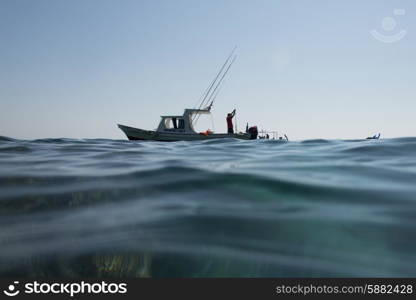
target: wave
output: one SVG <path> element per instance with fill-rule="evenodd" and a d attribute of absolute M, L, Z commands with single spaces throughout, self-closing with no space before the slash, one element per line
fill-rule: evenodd
<path fill-rule="evenodd" d="M 0 142 L 3 141 L 8 141 L 6 142 L 11 141 L 17 141 L 15 139 L 3 136 L 0 136 Z"/>
<path fill-rule="evenodd" d="M 30 152 L 33 150 L 29 147 L 25 146 L 0 146 L 0 153 L 5 153 L 9 152 L 10 153 L 21 153 Z"/>
<path fill-rule="evenodd" d="M 309 140 L 305 140 L 300 143 L 307 144 L 324 144 L 333 143 L 333 141 L 322 139 L 313 139 Z"/>

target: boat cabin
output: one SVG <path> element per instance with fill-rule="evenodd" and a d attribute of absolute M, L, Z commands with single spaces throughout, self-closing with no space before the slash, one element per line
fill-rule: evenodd
<path fill-rule="evenodd" d="M 196 134 L 196 133 L 193 127 L 193 120 L 197 114 L 210 114 L 210 109 L 209 108 L 205 109 L 185 109 L 183 116 L 161 116 L 161 120 L 157 129 L 157 132 L 168 132 L 187 133 Z"/>

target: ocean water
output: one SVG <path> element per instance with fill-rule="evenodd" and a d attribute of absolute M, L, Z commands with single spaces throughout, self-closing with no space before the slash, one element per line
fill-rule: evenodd
<path fill-rule="evenodd" d="M 19 140 L 0 137 L 0 276 L 47 277 L 249 277 L 416 276 L 416 138 L 369 140 L 313 140 L 290 142 L 270 140 L 243 141 L 230 139 L 195 142 L 178 142 L 168 143 L 97 139 L 82 140 L 62 139 Z"/>

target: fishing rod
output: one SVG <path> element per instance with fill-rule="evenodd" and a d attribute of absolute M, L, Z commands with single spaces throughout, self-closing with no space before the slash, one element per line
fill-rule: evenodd
<path fill-rule="evenodd" d="M 222 73 L 225 67 L 228 63 L 235 51 L 237 47 L 238 46 L 235 46 L 226 60 L 222 66 L 220 70 L 212 82 L 209 86 L 207 90 L 204 92 L 202 101 L 201 102 L 198 108 L 198 110 L 201 109 L 206 101 L 207 98 L 216 82 Z M 195 115 L 194 114 L 192 121 L 195 119 Z"/>

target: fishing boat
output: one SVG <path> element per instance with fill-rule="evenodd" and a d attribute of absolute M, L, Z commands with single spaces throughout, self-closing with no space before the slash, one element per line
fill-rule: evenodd
<path fill-rule="evenodd" d="M 368 140 L 376 140 L 380 139 L 381 134 L 379 133 L 378 135 L 376 134 L 372 136 L 365 138 Z"/>
<path fill-rule="evenodd" d="M 215 133 L 209 130 L 202 132 L 196 132 L 193 126 L 192 120 L 195 120 L 195 116 L 202 114 L 210 114 L 210 107 L 203 109 L 185 109 L 183 115 L 175 116 L 162 116 L 158 128 L 155 130 L 145 130 L 118 124 L 118 126 L 125 134 L 129 140 L 142 140 L 165 141 L 186 141 L 203 140 L 225 138 L 234 138 L 248 140 L 257 138 L 257 134 L 249 133 L 236 133 L 232 134 L 222 133 Z"/>
<path fill-rule="evenodd" d="M 185 109 L 183 115 L 162 116 L 159 124 L 156 130 L 146 130 L 118 124 L 118 126 L 125 134 L 129 140 L 173 141 L 185 141 L 204 140 L 226 138 L 234 138 L 248 140 L 257 138 L 257 127 L 246 128 L 246 132 L 234 133 L 215 133 L 210 130 L 202 132 L 196 132 L 194 127 L 200 116 L 204 114 L 211 114 L 211 109 L 213 105 L 225 77 L 235 60 L 236 56 L 233 56 L 235 48 L 228 57 L 215 78 L 202 96 L 198 107 L 191 109 Z"/>

